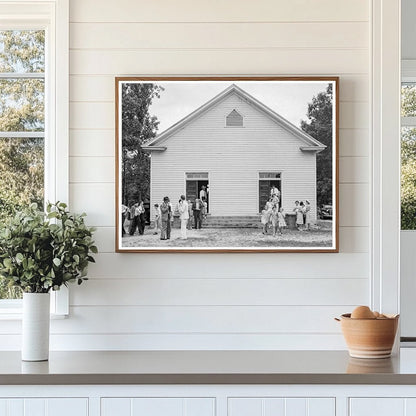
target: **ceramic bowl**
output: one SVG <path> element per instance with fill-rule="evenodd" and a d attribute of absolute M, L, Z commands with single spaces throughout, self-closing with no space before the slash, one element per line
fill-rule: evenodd
<path fill-rule="evenodd" d="M 390 357 L 398 326 L 399 315 L 391 316 L 380 319 L 352 319 L 350 314 L 342 314 L 341 319 L 337 319 L 341 324 L 341 328 L 348 347 L 350 356 L 356 358 L 366 358 L 370 359 L 379 358 L 386 358 Z"/>

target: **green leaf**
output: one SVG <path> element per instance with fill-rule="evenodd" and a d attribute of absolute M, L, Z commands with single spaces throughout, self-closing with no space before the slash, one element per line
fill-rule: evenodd
<path fill-rule="evenodd" d="M 99 253 L 98 252 L 98 248 L 97 247 L 93 245 L 93 246 L 90 247 L 91 252 L 95 254 Z"/>
<path fill-rule="evenodd" d="M 55 265 L 55 266 L 59 267 L 61 264 L 61 260 L 59 258 L 55 258 L 54 257 L 53 262 Z"/>

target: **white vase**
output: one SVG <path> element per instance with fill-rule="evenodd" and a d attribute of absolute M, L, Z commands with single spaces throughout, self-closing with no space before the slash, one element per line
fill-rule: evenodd
<path fill-rule="evenodd" d="M 22 361 L 44 361 L 48 360 L 49 354 L 49 340 L 50 318 L 50 293 L 24 293 L 23 298 L 22 346 Z"/>

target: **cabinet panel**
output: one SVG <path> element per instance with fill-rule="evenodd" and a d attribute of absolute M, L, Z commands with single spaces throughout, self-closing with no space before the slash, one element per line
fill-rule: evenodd
<path fill-rule="evenodd" d="M 54 398 L 47 400 L 47 411 L 46 415 L 49 416 L 88 416 L 88 399 L 84 398 Z"/>
<path fill-rule="evenodd" d="M 82 398 L 29 398 L 27 399 L 0 399 L 0 416 L 82 416 L 88 416 L 88 398 Z"/>
<path fill-rule="evenodd" d="M 211 416 L 215 415 L 215 398 L 103 398 L 101 401 L 101 416 Z"/>
<path fill-rule="evenodd" d="M 215 416 L 215 398 L 188 398 L 184 400 L 185 413 L 184 411 L 185 416 Z"/>
<path fill-rule="evenodd" d="M 162 398 L 164 399 L 156 398 L 137 398 L 132 400 L 132 409 L 131 416 L 183 416 L 183 400 L 176 398 Z"/>
<path fill-rule="evenodd" d="M 335 399 L 331 398 L 230 398 L 228 401 L 228 416 L 335 416 Z"/>
<path fill-rule="evenodd" d="M 350 416 L 405 416 L 404 410 L 405 399 L 399 398 L 351 398 L 350 401 Z"/>
<path fill-rule="evenodd" d="M 131 416 L 131 399 L 127 398 L 102 398 L 101 401 L 101 416 Z"/>

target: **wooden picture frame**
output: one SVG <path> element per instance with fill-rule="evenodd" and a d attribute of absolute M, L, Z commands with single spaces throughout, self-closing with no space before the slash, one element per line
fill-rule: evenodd
<path fill-rule="evenodd" d="M 116 252 L 170 253 L 185 252 L 214 253 L 339 252 L 339 169 L 338 165 L 339 117 L 339 77 L 277 77 L 115 77 L 116 181 Z"/>

